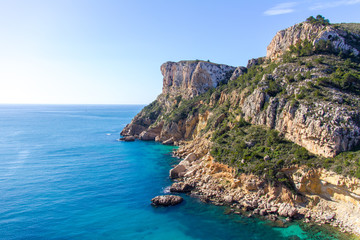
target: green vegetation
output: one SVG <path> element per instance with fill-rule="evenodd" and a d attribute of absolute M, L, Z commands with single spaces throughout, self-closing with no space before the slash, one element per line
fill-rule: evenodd
<path fill-rule="evenodd" d="M 316 156 L 309 154 L 307 150 L 295 144 L 290 142 L 279 136 L 277 131 L 258 126 L 253 126 L 247 123 L 242 119 L 237 123 L 235 127 L 230 130 L 227 126 L 226 120 L 223 122 L 220 128 L 215 131 L 212 139 L 214 143 L 211 153 L 217 161 L 227 164 L 236 168 L 239 173 L 253 173 L 259 175 L 263 175 L 270 180 L 278 180 L 279 176 L 284 177 L 279 172 L 280 169 L 296 164 L 306 165 L 310 167 L 317 166 L 316 160 L 319 160 Z"/>
<path fill-rule="evenodd" d="M 163 107 L 162 104 L 158 103 L 160 102 L 156 100 L 149 104 L 150 105 L 145 106 L 141 113 L 142 114 L 142 118 L 139 119 L 139 123 L 138 121 L 137 124 L 144 125 L 149 125 L 144 122 L 145 119 L 149 119 L 152 121 L 153 121 L 157 120 L 160 115 L 161 115 L 163 111 Z"/>
<path fill-rule="evenodd" d="M 179 105 L 166 116 L 169 121 L 185 120 L 190 116 L 207 111 L 212 112 L 204 132 L 213 131 L 212 139 L 214 143 L 211 153 L 217 161 L 228 164 L 236 168 L 239 173 L 252 173 L 266 177 L 270 181 L 275 181 L 287 184 L 286 176 L 279 170 L 296 164 L 311 167 L 322 167 L 344 175 L 360 177 L 360 171 L 358 167 L 360 163 L 360 151 L 343 153 L 334 158 L 323 158 L 309 153 L 306 149 L 286 140 L 275 131 L 264 127 L 251 125 L 242 118 L 236 122 L 236 116 L 242 116 L 241 109 L 237 107 L 236 103 L 228 101 L 219 102 L 221 95 L 235 92 L 239 93 L 243 91 L 249 94 L 258 87 L 264 87 L 264 92 L 270 97 L 282 97 L 289 100 L 292 108 L 297 108 L 300 103 L 305 104 L 322 101 L 333 101 L 331 89 L 335 87 L 347 92 L 359 94 L 360 88 L 360 65 L 350 60 L 346 60 L 334 55 L 323 55 L 315 54 L 307 56 L 307 47 L 308 43 L 304 41 L 301 46 L 293 49 L 298 56 L 291 65 L 282 65 L 272 62 L 265 62 L 260 65 L 253 66 L 243 75 L 237 79 L 189 100 L 181 100 Z M 281 79 L 298 89 L 297 93 L 286 92 L 284 84 Z M 324 72 L 327 77 L 313 78 L 311 69 Z M 310 70 L 303 72 L 291 72 L 295 65 L 305 67 Z M 354 103 L 344 97 L 342 106 L 354 107 Z M 270 102 L 266 101 L 261 110 L 266 110 Z M 277 69 L 277 78 L 272 77 L 275 69 Z M 355 102 L 356 106 L 360 104 Z"/>
<path fill-rule="evenodd" d="M 224 120 L 214 133 L 212 139 L 214 143 L 211 153 L 215 160 L 229 165 L 237 169 L 238 174 L 245 173 L 251 173 L 262 176 L 271 181 L 281 181 L 284 176 L 280 170 L 295 165 L 304 165 L 310 168 L 315 167 L 321 167 L 346 176 L 354 176 L 360 179 L 360 150 L 341 153 L 334 158 L 325 158 L 311 154 L 306 149 L 286 140 L 278 134 L 276 130 L 269 129 L 264 127 L 251 125 L 242 119 L 231 129 L 227 126 L 228 122 Z"/>
<path fill-rule="evenodd" d="M 347 31 L 349 33 L 351 33 L 360 34 L 360 23 L 340 23 L 336 24 L 333 24 L 334 27 Z"/>
<path fill-rule="evenodd" d="M 322 78 L 318 79 L 318 83 L 325 86 L 332 86 L 340 89 L 346 91 L 359 95 L 360 95 L 360 73 L 356 71 L 350 70 L 345 70 L 344 68 L 338 67 L 335 72 L 331 74 L 329 78 Z"/>
<path fill-rule="evenodd" d="M 358 98 L 360 94 L 360 65 L 357 59 L 334 48 L 330 41 L 319 41 L 314 47 L 310 40 L 306 39 L 290 47 L 288 52 L 284 54 L 281 61 L 277 62 L 261 59 L 258 64 L 251 67 L 242 75 L 233 81 L 225 82 L 201 95 L 187 100 L 179 96 L 165 98 L 172 108 L 169 112 L 156 101 L 143 109 L 143 116 L 155 121 L 163 120 L 167 123 L 174 122 L 184 122 L 192 117 L 207 111 L 211 112 L 205 129 L 201 133 L 212 133 L 213 146 L 211 152 L 217 161 L 231 165 L 240 173 L 252 173 L 263 176 L 270 181 L 288 184 L 288 178 L 279 170 L 295 165 L 304 165 L 310 167 L 323 167 L 343 175 L 360 177 L 360 149 L 340 154 L 334 158 L 323 158 L 309 153 L 306 149 L 288 141 L 275 130 L 264 127 L 251 125 L 245 121 L 239 102 L 256 89 L 265 93 L 266 98 L 259 111 L 265 112 L 270 105 L 270 101 L 276 101 L 283 106 L 287 101 L 290 105 L 291 111 L 295 111 L 300 105 L 309 107 L 309 114 L 315 114 L 310 108 L 322 102 L 326 106 L 340 106 L 351 111 L 359 111 L 360 105 Z M 320 15 L 315 18 L 311 17 L 307 19 L 307 22 L 325 27 L 331 23 Z M 354 28 L 360 31 L 360 24 L 348 25 L 338 24 L 334 27 L 350 30 Z M 353 120 L 360 123 L 360 116 L 355 116 Z M 323 112 L 329 110 L 324 107 Z"/>
<path fill-rule="evenodd" d="M 308 22 L 312 24 L 319 25 L 321 25 L 325 26 L 330 25 L 330 21 L 327 19 L 326 19 L 321 15 L 317 15 L 315 19 L 313 16 L 311 16 L 305 20 L 307 21 L 305 22 Z"/>

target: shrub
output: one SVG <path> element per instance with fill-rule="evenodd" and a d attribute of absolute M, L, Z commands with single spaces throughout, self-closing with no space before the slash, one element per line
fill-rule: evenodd
<path fill-rule="evenodd" d="M 309 69 L 313 68 L 315 66 L 309 61 L 307 62 L 306 62 L 305 66 Z"/>
<path fill-rule="evenodd" d="M 313 16 L 311 16 L 305 20 L 307 21 L 305 22 L 308 22 L 312 24 L 319 25 L 321 25 L 325 26 L 330 25 L 330 21 L 321 15 L 317 15 L 315 19 Z"/>

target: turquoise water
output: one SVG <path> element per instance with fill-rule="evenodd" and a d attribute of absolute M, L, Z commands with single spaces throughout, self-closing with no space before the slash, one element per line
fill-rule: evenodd
<path fill-rule="evenodd" d="M 171 157 L 172 147 L 150 142 L 117 142 L 121 130 L 143 106 L 72 106 L 50 105 L 0 105 L 0 239 L 222 239 L 328 239 L 324 232 L 304 232 L 296 223 L 287 228 L 274 228 L 264 222 L 235 215 L 223 215 L 225 208 L 205 204 L 184 195 L 185 202 L 178 206 L 167 208 L 153 208 L 150 204 L 150 198 L 164 193 L 165 188 L 171 184 L 167 174 L 171 166 L 180 160 Z"/>

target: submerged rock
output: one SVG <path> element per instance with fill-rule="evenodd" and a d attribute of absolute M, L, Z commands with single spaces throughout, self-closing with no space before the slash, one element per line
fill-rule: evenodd
<path fill-rule="evenodd" d="M 161 195 L 159 196 L 154 197 L 156 198 L 151 199 L 151 205 L 156 206 L 173 206 L 178 204 L 182 202 L 183 200 L 183 198 L 179 196 L 173 195 Z"/>

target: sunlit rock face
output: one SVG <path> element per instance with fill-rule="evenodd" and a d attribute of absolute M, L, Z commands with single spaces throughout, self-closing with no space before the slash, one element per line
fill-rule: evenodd
<path fill-rule="evenodd" d="M 198 61 L 182 61 L 178 62 L 167 62 L 161 65 L 161 72 L 164 77 L 163 82 L 163 87 L 162 92 L 164 95 L 175 96 L 181 96 L 186 99 L 188 99 L 203 93 L 211 88 L 216 87 L 222 82 L 226 82 L 231 76 L 235 69 L 235 67 L 230 66 L 222 64 L 215 64 L 210 62 Z"/>
<path fill-rule="evenodd" d="M 278 59 L 284 52 L 288 50 L 291 45 L 296 45 L 299 41 L 303 41 L 306 39 L 313 43 L 314 45 L 321 40 L 330 41 L 335 50 L 351 53 L 356 56 L 360 55 L 359 54 L 359 50 L 352 43 L 352 39 L 356 39 L 360 37 L 357 34 L 338 29 L 331 25 L 327 26 L 313 24 L 304 22 L 305 23 L 300 23 L 278 32 L 276 34 L 270 43 L 267 48 L 267 52 L 266 57 L 272 60 Z"/>

